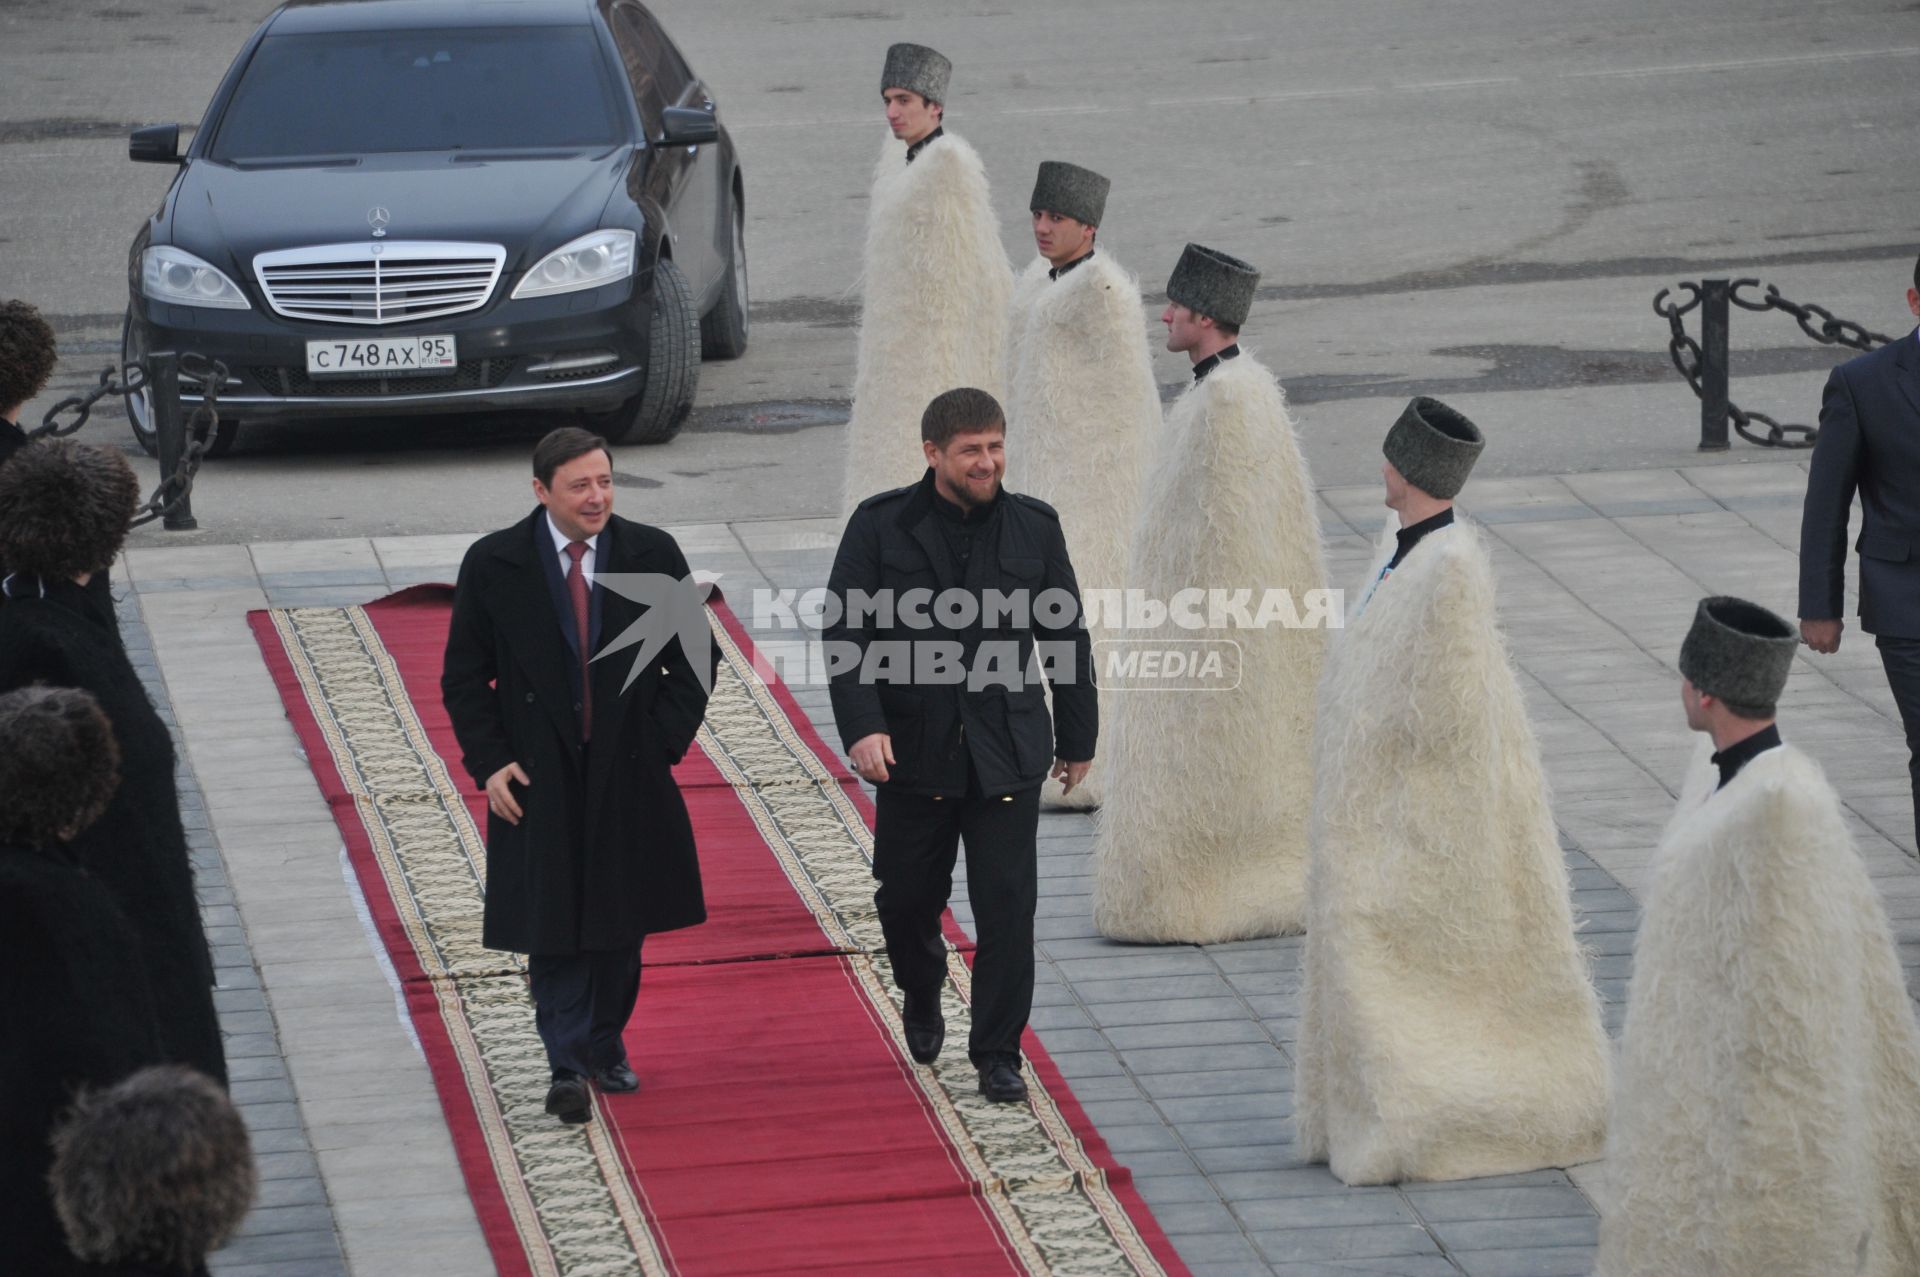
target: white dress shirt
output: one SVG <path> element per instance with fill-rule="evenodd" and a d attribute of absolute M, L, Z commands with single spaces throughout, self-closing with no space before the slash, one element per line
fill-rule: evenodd
<path fill-rule="evenodd" d="M 555 524 L 549 512 L 546 519 L 556 552 L 559 556 L 563 580 L 570 574 L 572 560 L 567 551 L 571 541 Z M 585 540 L 586 552 L 581 559 L 582 572 L 591 589 L 594 579 L 598 533 Z"/>

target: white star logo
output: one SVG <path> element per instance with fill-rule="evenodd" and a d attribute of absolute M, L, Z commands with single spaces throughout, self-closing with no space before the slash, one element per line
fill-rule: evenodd
<path fill-rule="evenodd" d="M 698 572 L 683 579 L 656 573 L 598 573 L 595 582 L 649 609 L 591 659 L 598 661 L 637 644 L 640 648 L 621 690 L 626 691 L 671 639 L 677 639 L 704 692 L 711 692 L 711 665 L 706 656 L 711 638 L 705 605 L 716 578 Z"/>

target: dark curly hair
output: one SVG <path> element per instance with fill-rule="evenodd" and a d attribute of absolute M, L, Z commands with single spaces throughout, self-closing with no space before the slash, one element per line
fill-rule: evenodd
<path fill-rule="evenodd" d="M 125 540 L 141 499 L 138 481 L 124 455 L 110 448 L 43 438 L 17 450 L 0 472 L 0 558 L 11 570 L 52 580 L 63 580 L 109 568 Z"/>
<path fill-rule="evenodd" d="M 34 306 L 24 301 L 11 300 L 0 303 L 0 412 L 11 411 L 36 396 L 47 384 L 57 360 L 56 344 L 53 331 Z"/>
<path fill-rule="evenodd" d="M 149 1265 L 183 1273 L 192 1272 L 240 1226 L 252 1202 L 258 1181 L 247 1127 L 226 1093 L 206 1075 L 177 1064 L 144 1068 L 108 1089 L 82 1094 L 53 1137 L 54 1159 L 50 1174 L 55 1206 L 73 1252 L 84 1260 L 111 1265 Z"/>
<path fill-rule="evenodd" d="M 0 842 L 41 848 L 75 835 L 99 818 L 119 785 L 119 750 L 110 723 L 91 694 L 77 689 L 34 686 L 0 695 L 0 793 L 8 796 L 0 806 Z"/>

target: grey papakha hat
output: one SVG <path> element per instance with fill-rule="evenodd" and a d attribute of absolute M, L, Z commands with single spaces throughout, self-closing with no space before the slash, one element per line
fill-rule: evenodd
<path fill-rule="evenodd" d="M 1735 706 L 1772 709 L 1783 691 L 1798 643 L 1797 631 L 1783 618 L 1760 605 L 1731 596 L 1716 596 L 1701 600 L 1679 656 L 1679 671 L 1700 691 Z"/>
<path fill-rule="evenodd" d="M 1411 400 L 1388 434 L 1382 448 L 1386 458 L 1409 484 L 1438 499 L 1452 499 L 1465 484 L 1485 445 L 1484 435 L 1468 418 L 1434 398 L 1419 396 Z"/>
<path fill-rule="evenodd" d="M 1062 161 L 1048 160 L 1040 163 L 1030 203 L 1030 211 L 1045 210 L 1096 227 L 1101 224 L 1111 183 L 1105 176 L 1086 168 Z"/>
<path fill-rule="evenodd" d="M 952 67 L 950 60 L 932 48 L 910 43 L 896 43 L 889 47 L 886 57 L 881 88 L 883 94 L 889 89 L 900 88 L 916 93 L 930 102 L 940 104 L 945 103 Z"/>
<path fill-rule="evenodd" d="M 1260 277 L 1259 271 L 1247 262 L 1194 243 L 1187 243 L 1165 289 L 1169 300 L 1196 313 L 1237 329 L 1246 322 Z"/>

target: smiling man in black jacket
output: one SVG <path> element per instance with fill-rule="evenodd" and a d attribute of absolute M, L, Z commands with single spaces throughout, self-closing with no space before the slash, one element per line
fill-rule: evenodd
<path fill-rule="evenodd" d="M 930 468 L 919 483 L 867 498 L 850 518 L 828 584 L 840 615 L 826 630 L 836 722 L 857 773 L 877 786 L 874 864 L 876 902 L 896 983 L 904 994 L 903 1019 L 909 1053 L 923 1065 L 935 1061 L 945 1040 L 941 996 L 948 969 L 939 916 L 949 900 L 959 843 L 966 845 L 968 884 L 977 927 L 969 1056 L 979 1072 L 981 1094 L 998 1103 L 1026 1100 L 1019 1044 L 1033 1000 L 1039 786 L 1050 773 L 1072 788 L 1085 778 L 1094 757 L 1098 717 L 1090 645 L 1059 516 L 1044 501 L 1003 490 L 1006 426 L 1000 405 L 985 391 L 962 387 L 935 397 L 922 418 L 923 452 Z M 1058 722 L 1049 724 L 1043 680 L 1051 683 Z"/>

